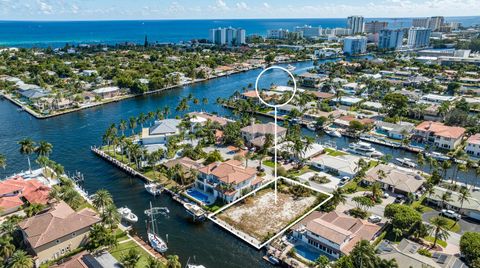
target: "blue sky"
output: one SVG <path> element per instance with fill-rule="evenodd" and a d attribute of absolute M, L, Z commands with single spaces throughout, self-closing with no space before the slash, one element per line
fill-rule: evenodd
<path fill-rule="evenodd" d="M 0 20 L 79 20 L 124 19 L 196 19 L 227 18 L 339 18 L 354 14 L 363 15 L 367 17 L 409 17 L 438 15 L 451 16 L 465 16 L 480 15 L 480 0 L 389 0 L 383 1 L 371 0 L 281 0 L 147 0 L 0 0 Z"/>

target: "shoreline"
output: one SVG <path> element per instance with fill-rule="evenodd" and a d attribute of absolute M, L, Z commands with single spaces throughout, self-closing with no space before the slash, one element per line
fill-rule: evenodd
<path fill-rule="evenodd" d="M 133 98 L 154 94 L 161 93 L 161 92 L 180 88 L 186 86 L 195 85 L 195 84 L 217 79 L 232 75 L 250 71 L 262 68 L 262 66 L 257 66 L 246 69 L 236 70 L 228 73 L 197 80 L 176 85 L 169 86 L 159 89 L 157 89 L 138 94 L 129 94 L 109 99 L 102 102 L 88 105 L 81 107 L 64 110 L 54 114 L 44 115 L 38 113 L 30 108 L 25 104 L 21 103 L 18 99 L 14 98 L 11 94 L 7 94 L 4 92 L 0 92 L 0 96 L 1 96 L 8 100 L 22 109 L 22 111 L 25 111 L 32 116 L 37 119 L 46 119 L 71 113 L 86 109 L 100 106 Z M 272 64 L 280 64 L 299 63 L 308 61 L 312 61 L 312 59 L 306 59 L 304 60 L 297 60 L 293 61 L 277 62 Z"/>

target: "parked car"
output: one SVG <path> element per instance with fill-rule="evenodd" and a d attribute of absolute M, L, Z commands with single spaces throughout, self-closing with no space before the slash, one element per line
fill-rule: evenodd
<path fill-rule="evenodd" d="M 461 219 L 461 215 L 451 210 L 442 209 L 441 213 L 440 213 L 442 216 L 456 220 L 457 220 Z"/>
<path fill-rule="evenodd" d="M 346 184 L 350 179 L 350 177 L 346 176 L 345 176 L 341 178 L 339 183 L 337 184 L 340 186 L 342 186 Z"/>
<path fill-rule="evenodd" d="M 394 203 L 398 203 L 399 204 L 403 202 L 404 200 L 403 196 L 400 195 L 395 198 Z"/>
<path fill-rule="evenodd" d="M 373 223 L 377 223 L 381 221 L 382 219 L 383 218 L 377 215 L 371 215 L 368 219 L 369 221 Z"/>
<path fill-rule="evenodd" d="M 387 193 L 383 193 L 382 197 L 385 199 L 389 197 L 389 194 Z"/>

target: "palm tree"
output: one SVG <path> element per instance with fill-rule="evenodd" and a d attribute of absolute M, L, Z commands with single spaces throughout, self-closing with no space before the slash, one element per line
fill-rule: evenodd
<path fill-rule="evenodd" d="M 163 268 L 164 266 L 159 260 L 154 257 L 152 257 L 150 256 L 147 260 L 146 268 Z"/>
<path fill-rule="evenodd" d="M 113 230 L 118 223 L 119 223 L 121 219 L 121 215 L 119 213 L 116 206 L 112 204 L 110 204 L 103 210 L 102 217 L 102 222 L 105 224 L 109 225 L 111 230 Z"/>
<path fill-rule="evenodd" d="M 26 155 L 28 162 L 29 169 L 30 173 L 32 172 L 31 169 L 30 156 L 35 150 L 35 144 L 30 138 L 26 138 L 18 142 L 19 146 L 20 144 L 20 152 L 22 155 Z"/>
<path fill-rule="evenodd" d="M 353 249 L 350 254 L 351 262 L 352 260 L 353 267 L 372 268 L 376 268 L 377 258 L 375 254 L 375 250 L 372 245 L 370 245 L 369 241 L 365 240 L 362 240 L 358 242 L 357 243 Z"/>
<path fill-rule="evenodd" d="M 468 188 L 464 186 L 460 188 L 459 192 L 458 201 L 459 201 L 461 205 L 460 208 L 460 213 L 463 208 L 463 205 L 466 200 L 469 204 L 470 202 L 469 198 L 471 197 L 471 194 Z"/>
<path fill-rule="evenodd" d="M 53 146 L 53 145 L 45 141 L 40 141 L 38 146 L 36 147 L 35 152 L 36 152 L 38 156 L 44 156 L 48 157 L 51 152 L 52 152 Z"/>
<path fill-rule="evenodd" d="M 36 159 L 36 163 L 40 165 L 40 166 L 44 168 L 44 172 L 46 172 L 46 167 L 50 161 L 48 158 L 49 157 L 44 156 L 40 156 Z"/>
<path fill-rule="evenodd" d="M 451 165 L 451 161 L 447 160 L 448 161 L 443 161 L 441 167 L 443 171 L 443 178 L 446 179 L 447 171 L 450 169 Z"/>
<path fill-rule="evenodd" d="M 131 248 L 127 253 L 121 257 L 121 264 L 126 268 L 135 268 L 140 259 L 140 254 L 136 248 Z"/>
<path fill-rule="evenodd" d="M 108 191 L 104 189 L 100 189 L 94 194 L 92 202 L 95 207 L 100 211 L 103 213 L 106 207 L 114 203 L 113 202 L 112 197 Z"/>
<path fill-rule="evenodd" d="M 135 135 L 135 130 L 137 126 L 137 122 L 136 118 L 132 116 L 132 117 L 129 118 L 129 127 L 131 131 L 133 137 L 134 133 Z"/>
<path fill-rule="evenodd" d="M 397 241 L 398 237 L 402 237 L 403 236 L 403 232 L 402 229 L 398 228 L 393 228 L 392 231 L 395 237 L 395 241 Z"/>
<path fill-rule="evenodd" d="M 167 258 L 167 268 L 180 268 L 182 267 L 180 261 L 179 262 L 179 257 L 176 255 L 168 255 Z"/>
<path fill-rule="evenodd" d="M 32 203 L 34 204 L 30 204 L 25 210 L 26 213 L 28 217 L 31 217 L 37 214 L 43 210 L 45 209 L 46 205 L 45 205 L 38 203 Z"/>
<path fill-rule="evenodd" d="M 126 135 L 124 133 L 127 128 L 127 124 L 126 120 L 122 119 L 119 124 L 119 129 L 121 130 L 122 134 L 122 136 Z"/>
<path fill-rule="evenodd" d="M 168 116 L 170 113 L 170 108 L 167 106 L 165 106 L 163 110 L 165 114 L 165 118 L 168 118 Z"/>
<path fill-rule="evenodd" d="M 380 200 L 382 193 L 383 192 L 381 186 L 379 182 L 376 182 L 372 184 L 371 189 L 372 198 L 373 198 L 375 202 L 379 202 L 377 201 Z"/>
<path fill-rule="evenodd" d="M 332 200 L 334 204 L 341 204 L 339 203 L 345 204 L 345 203 L 347 199 L 345 194 L 343 188 L 337 187 L 332 193 Z"/>
<path fill-rule="evenodd" d="M 443 217 L 438 216 L 431 219 L 430 222 L 431 223 L 430 230 L 431 235 L 434 237 L 434 243 L 431 248 L 435 248 L 437 244 L 438 239 L 445 240 L 450 236 L 449 232 L 448 231 L 448 223 L 447 219 Z"/>
<path fill-rule="evenodd" d="M 17 250 L 12 256 L 8 263 L 8 268 L 31 268 L 35 265 L 32 259 L 25 251 L 21 250 Z"/>
<path fill-rule="evenodd" d="M 6 167 L 6 157 L 2 154 L 0 154 L 0 168 L 1 166 L 4 170 Z"/>
<path fill-rule="evenodd" d="M 449 192 L 447 191 L 440 195 L 437 195 L 437 197 L 439 197 L 441 201 L 441 208 L 443 209 L 445 205 L 445 203 L 447 203 L 451 201 L 452 201 L 451 194 L 452 196 L 451 192 Z"/>
<path fill-rule="evenodd" d="M 15 250 L 15 246 L 12 242 L 13 239 L 12 236 L 8 235 L 4 235 L 0 237 L 0 259 L 7 260 L 14 254 Z M 1 261 L 0 263 L 1 265 Z"/>

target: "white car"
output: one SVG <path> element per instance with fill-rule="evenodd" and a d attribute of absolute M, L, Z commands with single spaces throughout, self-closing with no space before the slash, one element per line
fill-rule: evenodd
<path fill-rule="evenodd" d="M 346 184 L 350 179 L 350 177 L 346 176 L 345 176 L 341 178 L 338 184 L 340 186 L 342 186 Z"/>
<path fill-rule="evenodd" d="M 383 195 L 383 199 L 384 197 L 385 199 L 389 197 L 389 194 L 388 193 L 384 193 Z"/>
<path fill-rule="evenodd" d="M 461 219 L 461 215 L 451 210 L 442 209 L 441 213 L 440 213 L 441 215 L 446 217 L 449 218 L 457 220 Z"/>
<path fill-rule="evenodd" d="M 377 223 L 381 221 L 382 219 L 383 218 L 377 215 L 371 215 L 368 219 L 369 221 L 373 223 Z"/>

